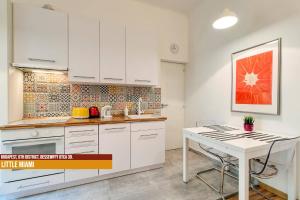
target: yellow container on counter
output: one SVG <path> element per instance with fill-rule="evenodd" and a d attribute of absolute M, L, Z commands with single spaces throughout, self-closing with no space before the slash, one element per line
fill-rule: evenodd
<path fill-rule="evenodd" d="M 89 112 L 88 108 L 80 107 L 73 107 L 72 112 L 72 117 L 76 119 L 85 119 L 89 118 Z"/>

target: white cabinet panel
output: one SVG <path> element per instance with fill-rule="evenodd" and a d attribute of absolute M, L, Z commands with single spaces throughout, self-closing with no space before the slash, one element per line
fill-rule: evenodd
<path fill-rule="evenodd" d="M 144 130 L 136 131 L 137 132 L 131 132 L 131 168 L 136 168 L 143 167 L 151 165 L 160 164 L 165 162 L 165 129 L 159 129 L 145 130 L 147 128 L 144 128 Z M 139 123 L 134 123 L 136 124 L 131 124 L 134 125 Z"/>
<path fill-rule="evenodd" d="M 100 25 L 100 79 L 101 83 L 125 84 L 125 24 L 110 23 L 106 22 L 101 22 Z"/>
<path fill-rule="evenodd" d="M 10 140 L 15 140 L 16 138 L 16 133 L 19 140 L 20 139 L 25 139 L 39 137 L 51 137 L 64 136 L 64 127 L 50 127 L 48 128 L 43 128 L 27 129 L 9 130 L 1 131 L 1 141 Z"/>
<path fill-rule="evenodd" d="M 150 27 L 144 27 L 141 25 L 134 25 L 126 25 L 126 80 L 128 84 L 141 85 L 158 85 L 159 73 L 159 59 L 158 40 L 157 35 L 154 30 L 150 29 Z"/>
<path fill-rule="evenodd" d="M 81 147 L 73 148 L 67 148 L 66 151 L 68 154 L 98 154 L 98 145 L 96 146 Z"/>
<path fill-rule="evenodd" d="M 90 125 L 88 126 L 72 127 L 68 127 L 66 128 L 65 141 L 65 149 L 69 151 L 78 151 L 74 153 L 80 153 L 83 151 L 79 150 L 80 148 L 91 147 L 98 149 L 98 126 L 96 125 Z"/>
<path fill-rule="evenodd" d="M 29 179 L 7 183 L 3 183 L 0 188 L 0 193 L 3 194 L 7 194 L 11 193 L 20 192 L 28 190 L 36 189 L 37 190 L 42 187 L 45 187 L 58 184 L 64 183 L 64 174 L 62 173 L 63 174 L 59 174 L 47 176 L 36 178 Z"/>
<path fill-rule="evenodd" d="M 99 128 L 100 129 L 99 136 L 99 153 L 102 154 L 112 154 L 112 166 L 113 166 L 112 170 L 99 170 L 99 175 L 101 175 L 122 171 L 131 169 L 130 168 L 130 125 L 128 124 L 113 124 L 111 125 L 100 125 Z"/>
<path fill-rule="evenodd" d="M 165 122 L 161 121 L 157 122 L 142 122 L 132 123 L 131 126 L 131 131 L 134 132 L 148 130 L 152 130 L 165 129 Z"/>
<path fill-rule="evenodd" d="M 14 66 L 46 69 L 67 70 L 68 66 L 68 44 L 67 21 L 67 14 L 32 6 L 19 3 L 15 3 L 13 8 L 14 52 Z"/>
<path fill-rule="evenodd" d="M 69 18 L 69 80 L 73 82 L 77 82 L 98 83 L 99 81 L 100 66 L 99 61 L 99 48 L 100 50 L 99 37 L 99 21 L 95 19 L 91 19 L 75 16 L 70 15 Z"/>
<path fill-rule="evenodd" d="M 98 125 L 89 125 L 85 126 L 80 126 L 66 127 L 65 130 L 65 153 L 68 154 L 98 154 Z M 98 176 L 98 171 L 97 169 L 85 170 L 72 170 L 68 169 L 70 170 L 65 170 L 65 182 L 66 182 L 83 179 L 86 178 Z"/>
<path fill-rule="evenodd" d="M 94 177 L 98 176 L 98 170 L 96 169 L 88 169 L 84 170 L 78 169 L 71 170 L 73 169 L 66 169 L 65 172 L 65 182 L 73 181 L 82 179 L 87 178 Z M 80 147 L 82 148 L 72 149 L 66 149 L 65 153 L 68 154 L 98 154 L 98 147 Z"/>

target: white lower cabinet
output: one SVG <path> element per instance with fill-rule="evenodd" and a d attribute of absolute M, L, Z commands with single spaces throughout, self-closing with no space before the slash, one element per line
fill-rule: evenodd
<path fill-rule="evenodd" d="M 0 188 L 0 194 L 6 194 L 20 192 L 33 189 L 36 189 L 62 183 L 64 182 L 64 175 L 63 173 L 61 174 L 51 175 L 37 178 L 29 179 L 7 183 L 3 183 Z M 1 195 L 0 197 L 1 199 Z"/>
<path fill-rule="evenodd" d="M 161 164 L 165 162 L 165 131 L 164 122 L 140 122 L 138 123 L 132 123 L 131 126 L 131 168 L 137 168 L 144 167 L 157 164 Z"/>
<path fill-rule="evenodd" d="M 65 154 L 98 154 L 98 125 L 89 125 L 87 126 L 80 126 L 66 127 L 65 130 Z M 98 176 L 98 171 L 97 169 L 85 170 L 72 169 L 68 169 L 66 170 L 65 171 L 65 182 L 73 181 L 82 179 L 87 178 Z"/>
<path fill-rule="evenodd" d="M 65 137 L 64 142 L 65 150 L 65 154 L 112 154 L 112 169 L 108 170 L 102 170 L 94 169 L 88 170 L 66 169 L 64 173 L 43 176 L 5 183 L 3 181 L 3 174 L 0 174 L 0 199 L 2 194 L 16 193 L 28 190 L 32 190 L 44 187 L 48 187 L 66 182 L 66 183 L 83 179 L 95 177 L 99 175 L 111 174 L 137 168 L 146 167 L 157 164 L 162 164 L 165 160 L 165 122 L 137 122 L 135 123 L 124 123 L 100 125 L 72 126 L 64 128 Z M 63 137 L 63 128 L 51 128 L 47 129 L 38 129 L 38 133 L 41 134 L 47 133 L 47 135 Z M 20 137 L 24 137 L 28 135 L 33 135 L 32 129 L 29 131 L 25 130 L 20 131 Z M 11 134 L 4 132 L 1 138 L 10 138 Z M 59 154 L 63 153 L 63 140 L 60 145 L 62 150 L 58 152 Z"/>
<path fill-rule="evenodd" d="M 112 166 L 113 166 L 111 170 L 99 170 L 99 175 L 101 175 L 113 173 L 131 169 L 130 168 L 130 124 L 128 123 L 124 123 L 120 124 L 116 124 L 100 125 L 99 128 L 99 153 L 102 154 L 112 154 Z"/>

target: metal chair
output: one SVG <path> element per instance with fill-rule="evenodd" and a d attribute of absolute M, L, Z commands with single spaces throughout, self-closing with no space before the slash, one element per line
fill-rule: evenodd
<path fill-rule="evenodd" d="M 200 171 L 196 173 L 196 177 L 199 179 L 216 192 L 219 193 L 219 194 L 223 200 L 228 197 L 234 196 L 234 195 L 238 193 L 236 192 L 228 194 L 224 194 L 224 187 L 225 175 L 232 177 L 234 180 L 238 180 L 238 178 L 228 172 L 230 167 L 238 168 L 236 166 L 236 165 L 229 161 L 230 157 L 221 156 L 216 153 L 212 152 L 211 151 L 206 149 L 199 144 L 199 146 L 201 149 L 219 160 L 221 165 L 221 169 L 214 167 L 204 170 Z M 221 177 L 220 182 L 220 186 L 219 188 L 215 188 L 213 185 L 209 184 L 207 180 L 203 177 L 200 175 L 208 172 L 212 172 L 210 171 L 215 171 L 219 172 Z"/>
<path fill-rule="evenodd" d="M 221 196 L 221 199 L 226 199 L 224 198 L 232 196 L 236 194 L 238 193 L 236 192 L 228 194 L 224 194 L 224 185 L 225 175 L 226 175 L 233 178 L 234 180 L 238 180 L 238 178 L 228 172 L 230 168 L 230 167 L 237 168 L 235 164 L 234 163 L 237 159 L 229 155 L 222 152 L 220 152 L 212 148 L 202 145 L 198 144 L 201 150 L 208 154 L 210 158 L 215 158 L 214 161 L 217 160 L 219 161 L 221 167 L 220 168 L 214 167 L 212 167 L 208 169 L 197 172 L 195 177 L 199 179 L 208 186 L 216 192 Z M 220 175 L 220 179 L 219 188 L 214 187 L 213 185 L 209 184 L 207 180 L 202 176 L 201 175 L 212 171 L 216 171 L 221 174 Z M 203 126 L 212 126 L 218 124 L 224 124 L 226 123 L 217 122 L 213 120 L 202 120 L 196 122 L 196 127 Z"/>

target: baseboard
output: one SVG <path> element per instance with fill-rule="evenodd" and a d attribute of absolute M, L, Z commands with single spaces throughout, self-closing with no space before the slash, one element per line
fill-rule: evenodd
<path fill-rule="evenodd" d="M 268 191 L 284 199 L 288 199 L 288 195 L 287 194 L 283 192 L 268 185 L 261 182 L 259 183 L 259 187 Z"/>

